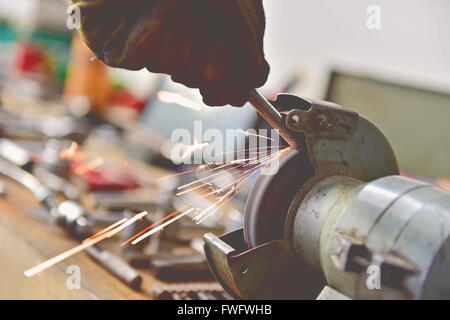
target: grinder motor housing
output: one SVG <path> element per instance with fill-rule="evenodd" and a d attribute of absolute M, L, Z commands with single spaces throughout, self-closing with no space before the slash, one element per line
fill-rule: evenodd
<path fill-rule="evenodd" d="M 377 127 L 361 115 L 332 103 L 304 99 L 293 95 L 281 94 L 273 104 L 281 112 L 287 128 L 296 134 L 301 143 L 298 149 L 281 159 L 278 174 L 271 176 L 260 176 L 254 185 L 247 201 L 244 228 L 219 237 L 206 233 L 204 247 L 210 268 L 217 279 L 228 292 L 238 299 L 312 299 L 316 298 L 389 299 L 450 299 L 450 194 L 434 186 L 399 176 L 395 155 L 388 141 Z"/>

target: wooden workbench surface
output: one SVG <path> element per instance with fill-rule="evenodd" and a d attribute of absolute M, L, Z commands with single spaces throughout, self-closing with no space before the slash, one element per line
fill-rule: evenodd
<path fill-rule="evenodd" d="M 38 220 L 29 214 L 30 210 L 39 206 L 32 193 L 16 183 L 0 176 L 0 182 L 4 183 L 7 191 L 6 195 L 0 197 L 0 299 L 150 299 L 152 286 L 163 283 L 153 277 L 151 273 L 146 271 L 139 271 L 143 279 L 142 292 L 137 292 L 131 289 L 109 273 L 89 257 L 86 253 L 82 252 L 30 278 L 24 276 L 24 271 L 79 244 L 68 236 L 62 229 L 43 220 Z M 122 166 L 127 163 L 126 171 L 147 181 L 151 181 L 171 173 L 164 170 L 150 166 L 129 156 L 125 151 L 116 146 L 104 145 L 101 139 L 90 138 L 83 145 L 83 151 L 93 157 L 99 156 L 111 165 Z M 4 90 L 2 94 L 3 107 L 15 115 L 31 114 L 48 114 L 49 110 L 58 114 L 65 112 L 59 100 L 54 103 L 44 102 L 30 103 L 11 93 Z M 70 289 L 65 285 L 70 275 L 66 272 L 67 268 L 72 265 L 77 265 L 81 270 L 81 289 Z"/>
<path fill-rule="evenodd" d="M 134 291 L 107 272 L 84 253 L 80 253 L 30 278 L 24 276 L 24 271 L 78 244 L 77 242 L 71 239 L 58 227 L 36 219 L 29 215 L 29 210 L 39 205 L 31 193 L 17 184 L 4 178 L 0 177 L 6 188 L 8 194 L 0 197 L 0 299 L 151 299 L 151 289 L 153 285 L 160 283 L 150 273 L 142 272 L 143 280 L 143 292 Z M 70 289 L 65 285 L 70 275 L 66 271 L 70 265 L 76 265 L 80 267 L 81 273 L 81 289 Z"/>

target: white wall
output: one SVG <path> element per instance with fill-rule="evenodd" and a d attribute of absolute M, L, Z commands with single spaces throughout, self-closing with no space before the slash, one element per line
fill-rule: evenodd
<path fill-rule="evenodd" d="M 19 26 L 27 28 L 32 28 L 36 26 L 58 30 L 67 31 L 66 22 L 68 16 L 66 10 L 69 5 L 69 0 L 0 0 L 0 18 L 6 19 L 14 23 Z"/>
<path fill-rule="evenodd" d="M 306 96 L 322 98 L 329 68 L 334 65 L 361 72 L 450 92 L 450 0 L 268 0 L 264 0 L 267 18 L 266 53 L 272 68 L 268 83 L 268 87 L 297 70 L 301 71 L 303 83 L 299 93 Z M 369 30 L 366 25 L 367 17 L 366 8 L 373 3 L 381 7 L 381 30 Z"/>
<path fill-rule="evenodd" d="M 329 68 L 333 65 L 344 66 L 356 71 L 378 75 L 384 78 L 392 78 L 450 92 L 450 0 L 264 0 L 267 18 L 266 53 L 272 68 L 267 87 L 279 88 L 279 80 L 284 80 L 295 72 L 300 72 L 303 83 L 300 94 L 318 98 L 322 98 Z M 65 27 L 67 0 L 0 0 L 0 16 L 14 14 L 14 20 L 24 23 L 36 20 Z M 366 10 L 371 3 L 381 7 L 381 31 L 368 30 L 366 26 L 367 15 Z M 55 11 L 50 14 L 42 15 L 43 11 L 49 13 L 50 8 Z"/>

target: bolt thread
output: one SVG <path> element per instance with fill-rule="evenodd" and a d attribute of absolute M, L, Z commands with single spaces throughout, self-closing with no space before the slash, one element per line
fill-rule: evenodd
<path fill-rule="evenodd" d="M 262 117 L 277 130 L 281 136 L 287 141 L 290 146 L 294 147 L 298 147 L 298 142 L 295 137 L 289 129 L 284 125 L 281 113 L 272 106 L 256 89 L 251 89 L 249 95 L 249 101 Z"/>

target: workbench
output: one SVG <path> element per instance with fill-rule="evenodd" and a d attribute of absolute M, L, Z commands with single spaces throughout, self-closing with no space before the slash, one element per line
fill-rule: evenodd
<path fill-rule="evenodd" d="M 152 286 L 164 283 L 154 278 L 149 271 L 138 270 L 143 278 L 142 290 L 138 292 L 130 288 L 109 273 L 83 252 L 73 256 L 54 266 L 30 278 L 24 276 L 24 271 L 62 252 L 75 246 L 79 243 L 71 238 L 59 227 L 37 219 L 30 214 L 31 210 L 36 209 L 39 205 L 33 194 L 21 186 L 1 176 L 0 180 L 5 186 L 6 194 L 0 197 L 0 299 L 152 299 Z M 79 266 L 81 273 L 81 289 L 69 289 L 66 284 L 71 274 L 67 272 L 67 268 L 72 265 Z"/>
<path fill-rule="evenodd" d="M 93 260 L 85 251 L 75 255 L 49 268 L 30 278 L 24 276 L 24 271 L 80 244 L 68 235 L 62 228 L 43 219 L 38 219 L 30 212 L 39 208 L 44 210 L 31 192 L 24 187 L 0 175 L 0 182 L 5 185 L 6 195 L 0 195 L 0 299 L 152 299 L 152 286 L 168 284 L 155 278 L 149 270 L 137 269 L 143 279 L 142 288 L 139 292 L 133 290 L 111 274 Z M 120 168 L 127 164 L 126 171 L 152 184 L 159 178 L 171 174 L 171 172 L 148 164 L 129 156 L 127 152 L 116 146 L 104 145 L 101 140 L 96 138 L 87 140 L 83 147 L 83 152 L 88 153 L 91 158 L 101 157 L 111 166 Z M 65 112 L 61 101 L 53 103 L 32 103 L 24 101 L 18 97 L 3 90 L 2 95 L 4 107 L 9 112 L 18 116 L 34 114 L 59 114 Z M 73 265 L 79 266 L 81 273 L 81 289 L 69 289 L 66 284 L 71 275 L 67 268 Z M 102 242 L 103 246 L 120 258 L 120 243 L 114 239 L 109 239 Z M 89 200 L 82 203 L 89 211 Z M 204 283 L 219 285 L 216 281 L 209 281 Z"/>
<path fill-rule="evenodd" d="M 143 291 L 136 292 L 111 275 L 83 252 L 72 257 L 50 268 L 31 278 L 27 278 L 24 274 L 25 270 L 79 244 L 66 235 L 63 230 L 54 225 L 36 219 L 29 215 L 29 210 L 39 205 L 31 193 L 17 184 L 0 176 L 0 181 L 4 183 L 7 193 L 0 198 L 0 299 L 146 299 L 151 298 L 151 286 L 161 283 L 148 272 L 141 272 L 143 279 Z M 65 271 L 72 265 L 80 266 L 81 273 L 81 289 L 70 289 L 65 285 L 70 274 Z"/>

